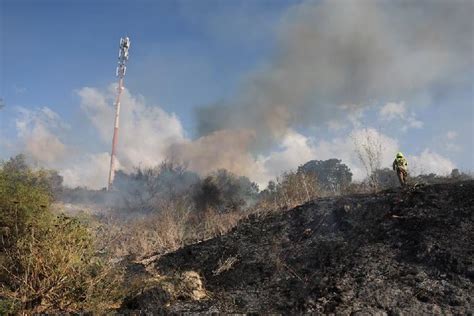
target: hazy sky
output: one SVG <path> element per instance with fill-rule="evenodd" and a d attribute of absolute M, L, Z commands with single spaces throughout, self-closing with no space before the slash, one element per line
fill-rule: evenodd
<path fill-rule="evenodd" d="M 68 185 L 105 186 L 113 122 L 113 102 L 118 39 L 126 34 L 131 37 L 130 60 L 126 75 L 118 159 L 121 166 L 127 170 L 139 165 L 153 165 L 170 158 L 181 160 L 202 174 L 221 166 L 248 176 L 262 184 L 280 173 L 312 159 L 340 158 L 351 167 L 358 179 L 364 175 L 353 152 L 353 140 L 371 135 L 385 144 L 384 163 L 387 167 L 397 150 L 407 153 L 417 172 L 447 173 L 453 167 L 474 171 L 474 81 L 473 56 L 474 34 L 472 1 L 394 1 L 262 1 L 145 1 L 100 0 L 96 1 L 0 0 L 0 96 L 6 106 L 0 110 L 0 160 L 24 151 L 37 165 L 60 169 Z"/>

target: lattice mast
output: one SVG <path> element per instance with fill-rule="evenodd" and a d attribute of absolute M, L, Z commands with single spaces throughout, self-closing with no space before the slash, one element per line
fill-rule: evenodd
<path fill-rule="evenodd" d="M 126 70 L 126 64 L 128 60 L 129 56 L 130 41 L 129 37 L 124 37 L 120 39 L 118 62 L 118 65 L 116 71 L 116 75 L 118 78 L 118 89 L 115 104 L 116 114 L 115 112 L 114 130 L 112 142 L 111 156 L 109 173 L 108 180 L 107 190 L 111 190 L 115 174 L 116 160 L 116 150 L 118 139 L 119 120 L 120 110 L 120 100 L 124 87 L 123 87 Z"/>

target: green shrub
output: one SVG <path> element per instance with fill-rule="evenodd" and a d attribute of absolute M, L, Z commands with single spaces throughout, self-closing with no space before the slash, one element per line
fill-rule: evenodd
<path fill-rule="evenodd" d="M 0 255 L 0 311 L 9 313 L 21 311 L 72 311 L 105 309 L 119 299 L 121 275 L 119 271 L 105 264 L 104 259 L 97 256 L 94 241 L 88 228 L 77 219 L 53 213 L 50 209 L 52 201 L 52 193 L 48 181 L 48 172 L 42 170 L 34 171 L 18 162 L 18 157 L 0 165 L 0 221 L 1 235 L 0 244 L 2 251 Z"/>

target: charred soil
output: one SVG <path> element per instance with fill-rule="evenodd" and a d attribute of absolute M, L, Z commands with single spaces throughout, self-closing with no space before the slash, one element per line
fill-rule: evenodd
<path fill-rule="evenodd" d="M 417 314 L 422 313 L 472 313 L 474 234 L 473 218 L 474 202 L 474 181 L 388 190 L 375 194 L 357 195 L 318 199 L 290 210 L 264 214 L 252 214 L 226 235 L 185 247 L 175 252 L 161 256 L 147 263 L 147 269 L 157 276 L 171 277 L 194 270 L 200 277 L 207 296 L 196 299 L 178 295 L 173 300 L 159 284 L 143 289 L 125 301 L 123 308 L 146 311 L 177 312 L 304 313 L 309 312 L 350 314 L 357 313 Z"/>

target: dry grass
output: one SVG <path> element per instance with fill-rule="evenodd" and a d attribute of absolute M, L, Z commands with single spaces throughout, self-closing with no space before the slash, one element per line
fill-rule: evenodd
<path fill-rule="evenodd" d="M 323 195 L 322 191 L 315 175 L 302 172 L 291 172 L 293 171 L 284 173 L 281 177 L 277 178 L 277 181 L 271 189 L 267 189 L 267 193 L 261 198 L 255 207 L 256 211 L 261 212 L 266 212 L 284 209 L 290 209 L 294 207 L 305 203 Z"/>
<path fill-rule="evenodd" d="M 218 276 L 216 275 L 220 275 L 223 272 L 230 270 L 234 265 L 234 264 L 238 262 L 238 258 L 234 256 L 230 256 L 225 260 L 224 261 L 220 260 L 218 264 L 218 267 L 214 270 L 213 271 L 213 275 Z"/>
<path fill-rule="evenodd" d="M 176 250 L 182 246 L 224 234 L 236 225 L 243 216 L 240 212 L 233 212 L 221 214 L 210 209 L 198 215 L 187 208 L 178 208 L 170 206 L 162 208 L 159 212 L 146 215 L 139 215 L 129 218 L 121 216 L 111 216 L 96 218 L 92 224 L 95 229 L 98 241 L 103 252 L 107 252 L 109 256 L 116 257 L 132 256 L 136 258 L 142 258 L 154 254 L 161 254 Z"/>

